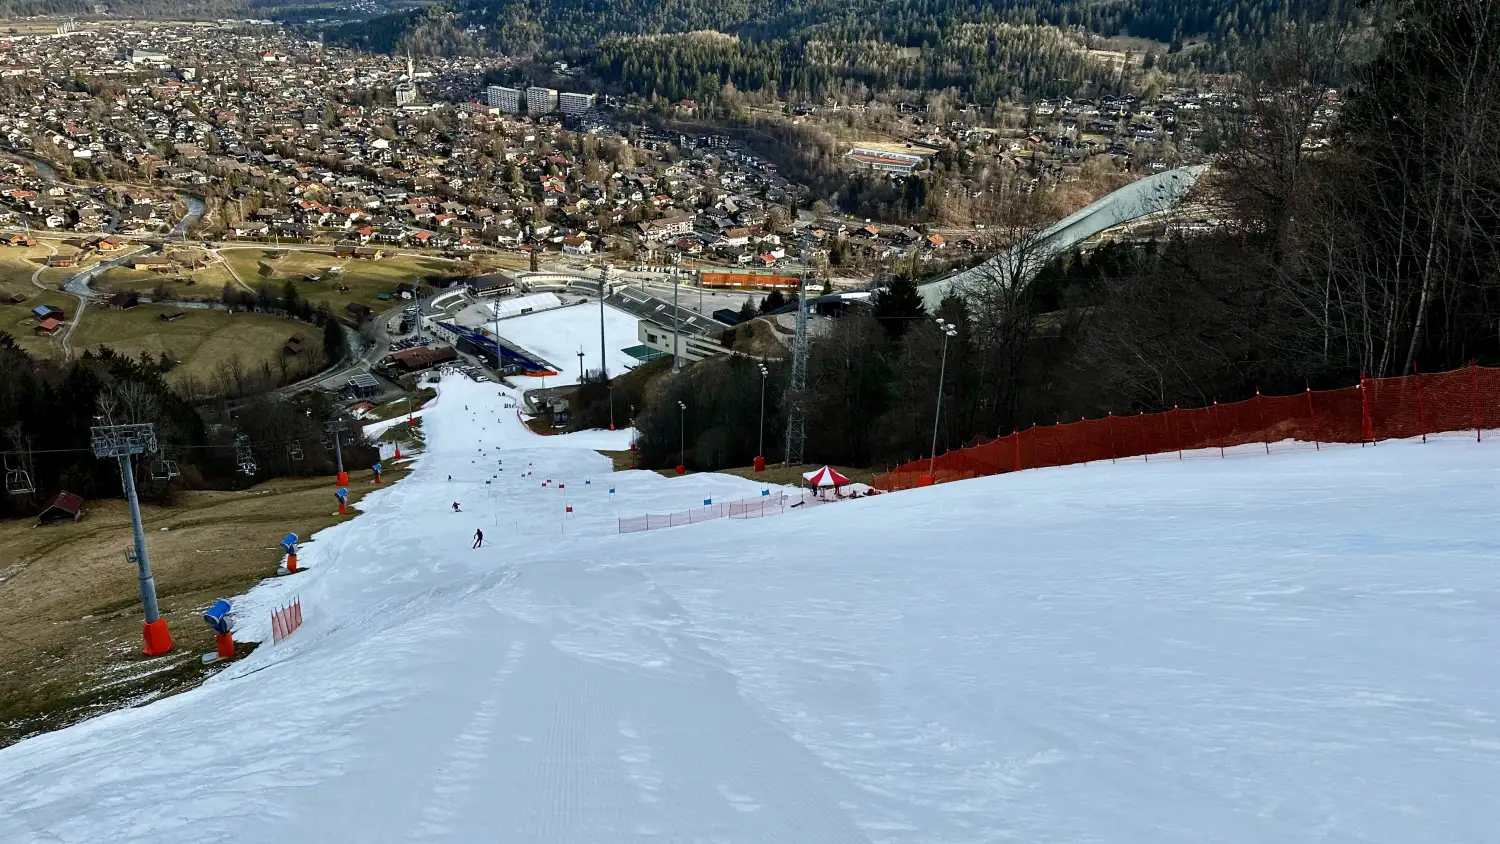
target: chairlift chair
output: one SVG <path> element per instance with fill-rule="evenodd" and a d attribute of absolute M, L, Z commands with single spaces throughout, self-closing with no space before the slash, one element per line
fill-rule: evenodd
<path fill-rule="evenodd" d="M 239 463 L 239 470 L 246 475 L 252 475 L 256 474 L 258 468 L 256 464 L 253 460 L 244 460 Z"/>
<path fill-rule="evenodd" d="M 304 459 L 304 453 L 299 440 L 291 440 L 288 445 L 288 454 L 290 459 L 294 461 L 300 461 Z"/>
<path fill-rule="evenodd" d="M 9 495 L 29 495 L 35 492 L 34 486 L 28 472 L 22 468 L 13 466 L 10 455 L 6 455 L 4 461 L 6 490 Z"/>
<path fill-rule="evenodd" d="M 179 475 L 176 461 L 163 458 L 158 458 L 152 462 L 151 473 L 151 477 L 153 480 L 166 482 Z"/>

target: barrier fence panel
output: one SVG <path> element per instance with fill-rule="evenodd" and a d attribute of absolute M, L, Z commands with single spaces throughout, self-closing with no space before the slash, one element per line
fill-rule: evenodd
<path fill-rule="evenodd" d="M 1500 426 L 1500 368 L 1472 366 L 1460 370 L 1364 380 L 1357 386 L 1282 396 L 1257 395 L 1248 400 L 1146 414 L 1108 415 L 1099 419 L 1027 428 L 987 442 L 895 466 L 875 478 L 873 486 L 887 491 L 916 488 L 929 474 L 936 483 L 1036 468 L 1169 455 L 1182 456 L 1183 452 L 1261 444 L 1268 454 L 1273 444 L 1293 439 L 1319 448 L 1325 443 L 1363 443 L 1396 438 L 1423 437 L 1436 433 L 1470 431 L 1478 440 L 1486 427 Z"/>
<path fill-rule="evenodd" d="M 642 532 L 724 518 L 740 519 L 782 514 L 790 509 L 821 505 L 829 501 L 813 491 L 805 491 L 795 496 L 780 492 L 774 495 L 760 496 L 706 506 L 664 515 L 650 514 L 642 516 L 617 519 L 619 533 Z"/>

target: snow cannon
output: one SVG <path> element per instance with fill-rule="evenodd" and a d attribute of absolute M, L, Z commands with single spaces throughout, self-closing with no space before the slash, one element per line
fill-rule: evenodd
<path fill-rule="evenodd" d="M 286 574 L 292 574 L 298 572 L 297 563 L 297 548 L 298 536 L 294 533 L 289 533 L 280 543 L 286 557 L 283 567 Z"/>
<path fill-rule="evenodd" d="M 228 617 L 232 605 L 225 599 L 218 599 L 203 615 L 203 619 L 216 634 L 216 651 L 215 660 L 234 657 L 234 645 Z M 205 662 L 209 659 L 206 655 Z"/>
<path fill-rule="evenodd" d="M 379 462 L 373 464 L 371 468 L 373 473 L 375 484 L 381 484 L 381 478 L 382 466 Z"/>
<path fill-rule="evenodd" d="M 348 492 L 347 488 L 340 487 L 335 493 L 338 503 L 338 515 L 346 515 L 347 496 Z"/>

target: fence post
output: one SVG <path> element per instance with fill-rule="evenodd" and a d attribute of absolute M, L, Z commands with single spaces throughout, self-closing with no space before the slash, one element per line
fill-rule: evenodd
<path fill-rule="evenodd" d="M 1174 403 L 1171 419 L 1174 436 L 1174 442 L 1180 461 L 1183 459 L 1180 430 L 1180 406 Z"/>
<path fill-rule="evenodd" d="M 1425 403 L 1420 372 L 1415 361 L 1413 361 L 1412 368 L 1416 380 L 1418 401 L 1419 423 L 1423 443 L 1427 443 L 1427 429 L 1425 421 Z"/>
<path fill-rule="evenodd" d="M 1064 465 L 1064 457 L 1061 442 L 1060 432 L 1056 429 L 1060 426 L 1060 415 L 1055 413 L 1054 424 L 1054 442 L 1056 457 L 1056 465 L 1060 467 Z"/>
<path fill-rule="evenodd" d="M 1265 425 L 1262 395 L 1258 388 L 1253 401 L 1257 409 L 1258 425 L 1261 431 L 1266 454 L 1269 455 L 1269 433 Z"/>
<path fill-rule="evenodd" d="M 1013 430 L 1014 471 L 1022 471 L 1022 463 L 1020 443 L 1021 431 L 1017 425 Z"/>
<path fill-rule="evenodd" d="M 1112 463 L 1116 462 L 1117 456 L 1117 447 L 1116 447 L 1113 417 L 1112 411 L 1108 413 L 1107 422 L 1110 436 L 1111 450 L 1111 455 Z"/>
<path fill-rule="evenodd" d="M 1138 422 L 1140 430 L 1140 437 L 1142 445 L 1143 461 L 1149 463 L 1149 447 L 1147 441 L 1144 422 L 1144 410 L 1138 412 Z"/>
<path fill-rule="evenodd" d="M 1225 457 L 1225 452 L 1221 430 L 1219 415 L 1219 404 L 1216 397 L 1213 400 L 1211 417 L 1214 429 L 1214 438 L 1218 441 L 1221 454 L 1221 459 Z"/>
<path fill-rule="evenodd" d="M 1312 395 L 1310 388 L 1310 382 L 1305 382 L 1308 408 L 1313 427 L 1315 450 L 1320 451 L 1318 425 Z"/>
<path fill-rule="evenodd" d="M 1369 410 L 1367 381 L 1364 370 L 1360 372 L 1360 383 L 1362 410 L 1361 429 L 1361 441 L 1362 447 L 1373 440 L 1373 427 Z"/>
<path fill-rule="evenodd" d="M 1477 376 L 1477 359 L 1471 358 L 1471 379 L 1474 395 L 1474 417 L 1476 432 L 1476 442 L 1482 442 L 1481 404 Z"/>

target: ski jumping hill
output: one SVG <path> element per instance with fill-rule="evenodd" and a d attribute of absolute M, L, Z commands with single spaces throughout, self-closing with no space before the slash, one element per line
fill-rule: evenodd
<path fill-rule="evenodd" d="M 300 554 L 306 573 L 271 581 L 236 601 L 236 636 L 266 643 L 197 689 L 0 750 L 0 842 L 813 842 L 1479 842 L 1500 831 L 1500 563 L 1499 443 L 1458 436 L 1309 451 L 1067 467 L 1010 474 L 787 513 L 616 536 L 614 518 L 758 494 L 759 484 L 729 476 L 615 473 L 594 448 L 624 448 L 628 432 L 539 437 L 524 429 L 495 386 L 449 377 L 425 416 L 429 449 L 406 480 L 364 499 L 360 517 L 319 534 Z M 270 645 L 268 609 L 299 595 L 305 622 L 289 639 Z"/>

